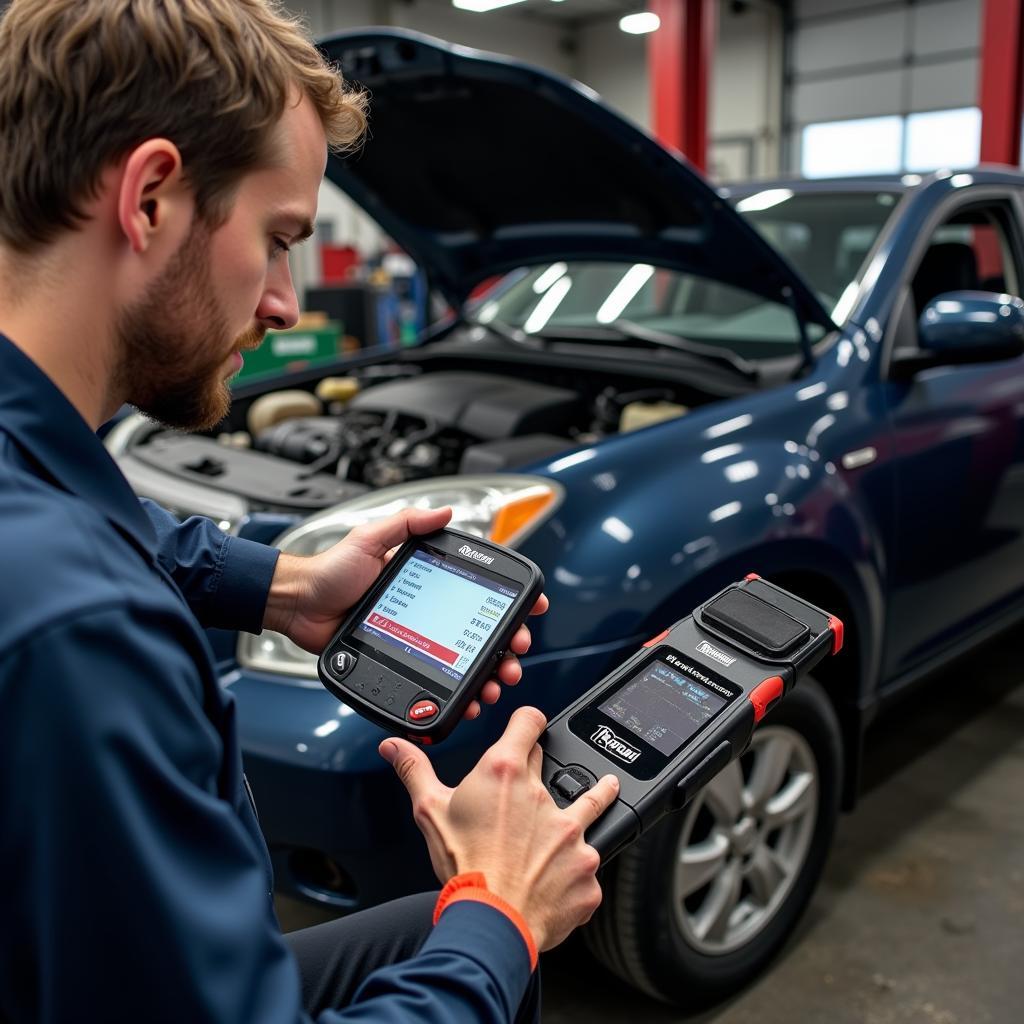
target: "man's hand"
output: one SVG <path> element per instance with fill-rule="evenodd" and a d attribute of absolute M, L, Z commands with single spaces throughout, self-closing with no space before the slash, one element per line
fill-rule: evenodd
<path fill-rule="evenodd" d="M 451 518 L 451 508 L 433 510 L 408 509 L 389 518 L 355 528 L 345 538 L 328 550 L 312 557 L 280 555 L 270 588 L 263 626 L 284 634 L 305 650 L 319 654 L 330 640 L 353 605 L 358 602 L 382 571 L 392 550 L 413 536 L 427 534 L 446 526 Z M 480 715 L 480 703 L 493 704 L 500 698 L 500 682 L 513 687 L 521 680 L 522 672 L 517 656 L 527 653 L 531 642 L 530 632 L 525 625 L 516 632 L 496 673 L 497 679 L 486 682 L 480 692 L 480 701 L 474 700 L 468 707 L 464 717 L 472 719 Z M 530 614 L 543 614 L 548 608 L 547 598 L 541 595 Z"/>
<path fill-rule="evenodd" d="M 474 871 L 483 872 L 489 889 L 517 909 L 527 921 L 539 951 L 552 948 L 593 915 L 602 898 L 596 875 L 600 855 L 583 840 L 584 831 L 612 804 L 618 792 L 618 779 L 609 774 L 564 810 L 558 808 L 541 782 L 542 751 L 537 742 L 547 723 L 542 713 L 531 706 L 515 710 L 504 733 L 455 790 L 441 784 L 423 750 L 400 738 L 383 740 L 380 754 L 391 763 L 412 797 L 414 817 L 426 839 L 435 873 L 443 885 L 453 875 Z"/>

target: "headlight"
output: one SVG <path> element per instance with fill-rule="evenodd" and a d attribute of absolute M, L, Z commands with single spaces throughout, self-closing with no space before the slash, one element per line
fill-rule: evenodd
<path fill-rule="evenodd" d="M 280 536 L 275 543 L 283 553 L 310 556 L 331 547 L 359 525 L 382 519 L 408 508 L 433 509 L 451 505 L 453 512 L 451 526 L 514 548 L 555 511 L 563 499 L 562 487 L 553 481 L 533 476 L 503 474 L 491 476 L 446 477 L 381 489 L 315 515 Z M 241 634 L 238 647 L 238 661 L 243 667 L 316 680 L 316 657 L 300 649 L 282 635 L 268 630 L 259 635 Z"/>

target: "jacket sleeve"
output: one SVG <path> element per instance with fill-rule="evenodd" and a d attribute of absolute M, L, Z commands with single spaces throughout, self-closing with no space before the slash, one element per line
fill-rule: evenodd
<path fill-rule="evenodd" d="M 156 532 L 158 561 L 175 581 L 202 626 L 242 630 L 253 633 L 260 633 L 269 589 L 279 552 L 266 545 L 228 535 L 207 517 L 195 516 L 181 522 L 160 506 L 148 499 L 139 499 Z"/>
<path fill-rule="evenodd" d="M 514 1022 L 531 976 L 530 956 L 523 938 L 511 920 L 494 907 L 477 902 L 465 901 L 447 907 L 418 954 L 409 960 L 378 970 L 369 976 L 356 993 L 353 1004 L 341 1013 L 324 1013 L 319 1019 L 320 1024 L 401 1024 L 423 1021 L 432 1024 L 478 1024 L 482 1022 Z"/>
<path fill-rule="evenodd" d="M 220 1024 L 278 1024 L 304 1020 L 297 969 L 277 927 L 259 849 L 224 782 L 233 767 L 226 764 L 220 730 L 231 728 L 231 703 L 220 706 L 203 689 L 195 665 L 197 642 L 163 612 L 100 606 L 53 627 L 0 656 L 0 715 L 10 724 L 0 755 L 0 877 L 12 879 L 0 937 L 0 1020 L 49 1023 L 68 1020 L 216 1022 Z M 371 975 L 350 1008 L 321 1015 L 322 1024 L 351 1022 L 449 1024 L 511 1020 L 530 972 L 524 944 L 507 918 L 491 907 L 455 905 L 447 909 L 419 956 Z"/>

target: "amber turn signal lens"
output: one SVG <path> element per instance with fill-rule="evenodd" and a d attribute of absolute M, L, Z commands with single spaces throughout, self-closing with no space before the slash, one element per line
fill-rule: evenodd
<path fill-rule="evenodd" d="M 488 538 L 497 543 L 507 543 L 514 538 L 555 500 L 555 493 L 545 488 L 522 496 L 503 505 L 497 512 L 494 518 Z"/>

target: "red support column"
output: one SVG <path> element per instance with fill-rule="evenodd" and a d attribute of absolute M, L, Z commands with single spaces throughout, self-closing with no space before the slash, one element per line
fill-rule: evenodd
<path fill-rule="evenodd" d="M 717 0 L 648 0 L 648 10 L 660 17 L 661 27 L 648 37 L 648 62 L 653 134 L 664 144 L 679 150 L 700 170 L 706 170 L 711 74 L 717 23 Z"/>
<path fill-rule="evenodd" d="M 1024 111 L 1022 92 L 1022 76 L 1024 44 L 1024 0 L 984 0 L 982 14 L 982 39 L 979 82 L 979 104 L 982 115 L 980 155 L 981 161 L 1018 165 L 1020 160 L 1021 124 Z"/>

